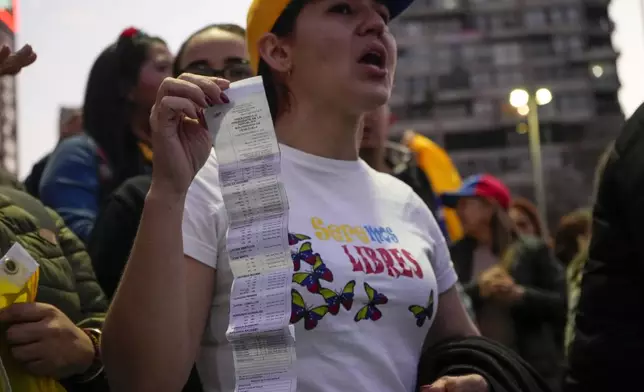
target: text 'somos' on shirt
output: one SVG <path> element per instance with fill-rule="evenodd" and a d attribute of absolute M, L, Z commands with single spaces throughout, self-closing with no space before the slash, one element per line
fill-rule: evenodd
<path fill-rule="evenodd" d="M 414 390 L 418 362 L 424 340 L 436 314 L 439 295 L 453 286 L 457 280 L 444 239 L 434 218 L 425 204 L 410 187 L 389 175 L 377 172 L 362 161 L 340 161 L 314 156 L 280 144 L 282 177 L 289 202 L 289 238 L 294 269 L 292 288 L 293 309 L 291 322 L 295 324 L 297 360 L 295 366 L 299 391 L 313 392 L 362 391 L 397 392 Z M 227 392 L 234 390 L 234 366 L 231 348 L 225 336 L 229 318 L 229 297 L 232 280 L 225 238 L 227 219 L 218 178 L 218 166 L 214 152 L 191 186 L 185 206 L 183 228 L 185 254 L 217 270 L 216 291 L 197 364 L 205 390 L 209 392 Z"/>

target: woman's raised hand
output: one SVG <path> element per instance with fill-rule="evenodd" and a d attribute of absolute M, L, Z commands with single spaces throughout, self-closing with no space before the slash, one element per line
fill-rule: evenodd
<path fill-rule="evenodd" d="M 162 83 L 157 94 L 156 102 L 152 109 L 150 119 L 154 155 L 153 162 L 153 187 L 167 194 L 178 196 L 185 195 L 194 177 L 205 163 L 212 146 L 212 139 L 205 122 L 203 110 L 214 105 L 228 103 L 228 99 L 222 91 L 229 87 L 230 82 L 223 79 L 182 73 L 178 78 L 166 78 Z"/>

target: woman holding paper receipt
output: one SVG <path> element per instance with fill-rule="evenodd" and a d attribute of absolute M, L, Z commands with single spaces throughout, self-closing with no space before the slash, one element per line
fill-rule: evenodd
<path fill-rule="evenodd" d="M 384 104 L 390 96 L 396 62 L 396 46 L 387 24 L 413 1 L 409 0 L 254 0 L 248 13 L 247 36 L 252 67 L 262 76 L 280 147 L 282 177 L 289 201 L 289 236 L 294 264 L 291 323 L 295 324 L 297 359 L 294 365 L 299 390 L 309 392 L 353 391 L 414 392 L 423 343 L 433 344 L 446 338 L 478 335 L 453 288 L 457 280 L 443 236 L 430 211 L 412 189 L 387 174 L 378 173 L 358 158 L 358 134 L 364 113 Z M 203 120 L 203 108 L 230 102 L 225 92 L 230 83 L 223 79 L 187 74 L 163 82 L 151 115 L 154 152 L 154 174 L 134 246 L 103 331 L 103 360 L 114 391 L 178 391 L 183 386 L 195 357 L 205 391 L 227 392 L 236 389 L 232 350 L 226 338 L 232 277 L 226 245 L 227 218 L 219 181 L 217 158 L 211 152 L 211 138 Z M 422 391 L 488 391 L 487 381 L 481 376 L 467 373 L 432 380 L 433 385 L 419 386 Z"/>

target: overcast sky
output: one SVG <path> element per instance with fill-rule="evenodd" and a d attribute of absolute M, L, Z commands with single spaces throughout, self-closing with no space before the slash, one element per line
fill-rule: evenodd
<path fill-rule="evenodd" d="M 180 2 L 168 0 L 22 0 L 20 4 L 18 44 L 30 43 L 39 55 L 38 61 L 19 75 L 19 162 L 21 178 L 28 174 L 33 163 L 54 146 L 57 137 L 58 111 L 61 105 L 80 106 L 82 99 L 86 78 L 92 63 L 99 52 L 116 38 L 124 27 L 132 25 L 165 38 L 173 50 L 193 31 L 207 24 L 219 22 L 231 22 L 245 25 L 245 12 L 251 0 L 184 0 Z M 644 32 L 642 28 L 643 16 L 639 0 L 613 0 L 611 14 L 618 27 L 613 41 L 621 53 L 619 71 L 623 86 L 619 97 L 626 114 L 630 115 L 644 99 L 644 89 L 640 88 L 644 66 Z"/>

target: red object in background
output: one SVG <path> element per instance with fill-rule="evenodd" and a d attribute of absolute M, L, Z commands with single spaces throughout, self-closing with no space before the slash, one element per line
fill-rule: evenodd
<path fill-rule="evenodd" d="M 121 34 L 122 37 L 131 38 L 140 32 L 139 31 L 137 28 L 133 27 L 128 27 L 130 28 L 125 29 Z"/>
<path fill-rule="evenodd" d="M 15 33 L 17 29 L 16 16 L 16 12 L 18 0 L 11 0 L 11 5 L 8 6 L 4 5 L 0 11 L 0 21 L 8 27 L 11 32 Z"/>

